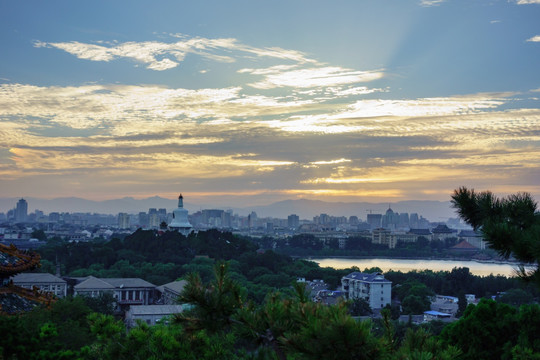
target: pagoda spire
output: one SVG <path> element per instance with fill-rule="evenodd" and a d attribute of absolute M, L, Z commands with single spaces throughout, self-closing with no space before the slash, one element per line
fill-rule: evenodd
<path fill-rule="evenodd" d="M 178 208 L 183 208 L 183 197 L 181 193 L 178 198 Z"/>

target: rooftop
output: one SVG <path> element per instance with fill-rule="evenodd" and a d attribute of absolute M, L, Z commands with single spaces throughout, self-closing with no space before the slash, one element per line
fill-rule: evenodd
<path fill-rule="evenodd" d="M 49 273 L 21 273 L 11 277 L 14 284 L 27 283 L 31 283 L 35 284 L 42 283 L 59 283 L 66 284 L 66 281 L 53 275 Z"/>
<path fill-rule="evenodd" d="M 182 305 L 139 305 L 135 306 L 130 306 L 129 312 L 133 315 L 169 315 L 182 312 L 183 310 Z"/>
<path fill-rule="evenodd" d="M 391 283 L 391 281 L 385 279 L 383 274 L 381 273 L 369 273 L 353 272 L 343 277 L 345 278 L 355 280 L 360 280 L 368 282 L 380 282 Z"/>

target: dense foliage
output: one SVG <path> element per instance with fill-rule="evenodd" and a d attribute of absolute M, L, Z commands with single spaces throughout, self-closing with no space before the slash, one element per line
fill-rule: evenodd
<path fill-rule="evenodd" d="M 533 267 L 531 271 L 523 267 L 521 269 L 521 275 L 524 279 L 535 282 L 540 286 L 540 213 L 537 209 L 537 205 L 530 194 L 520 193 L 503 198 L 498 198 L 488 191 L 478 193 L 463 186 L 455 191 L 451 201 L 461 217 L 474 228 L 481 230 L 483 236 L 490 246 L 506 258 L 513 256 L 518 260 Z"/>

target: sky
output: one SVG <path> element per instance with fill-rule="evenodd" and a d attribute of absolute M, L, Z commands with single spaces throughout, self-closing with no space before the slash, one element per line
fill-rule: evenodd
<path fill-rule="evenodd" d="M 453 190 L 461 186 L 492 191 L 501 196 L 527 191 L 540 200 L 540 0 L 387 0 L 323 1 L 319 0 L 231 1 L 24 1 L 0 0 L 0 197 L 78 197 L 101 200 L 125 197 L 143 198 L 157 195 L 173 199 L 183 192 L 186 201 L 245 206 L 299 198 L 339 201 L 397 202 L 403 200 L 449 200 Z"/>

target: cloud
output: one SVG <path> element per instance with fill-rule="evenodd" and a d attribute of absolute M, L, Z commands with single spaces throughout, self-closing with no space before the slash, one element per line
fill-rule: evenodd
<path fill-rule="evenodd" d="M 536 4 L 540 4 L 540 0 L 518 0 L 515 2 L 519 5 Z"/>
<path fill-rule="evenodd" d="M 279 67 L 275 67 L 264 69 L 243 69 L 238 72 L 243 73 L 248 73 L 254 75 L 263 75 L 265 80 L 249 84 L 251 86 L 258 89 L 269 89 L 281 87 L 309 88 L 312 87 L 327 87 L 357 83 L 362 82 L 368 82 L 380 79 L 385 75 L 382 71 L 356 71 L 339 67 L 326 67 L 295 69 Z"/>
<path fill-rule="evenodd" d="M 308 58 L 301 52 L 274 47 L 270 48 L 256 48 L 239 43 L 236 39 L 227 38 L 211 39 L 197 37 L 191 38 L 177 34 L 173 37 L 181 38 L 182 40 L 170 43 L 154 41 L 117 43 L 113 42 L 101 42 L 97 44 L 91 44 L 74 41 L 70 42 L 51 42 L 35 41 L 34 46 L 40 48 L 57 48 L 75 56 L 80 59 L 109 62 L 121 58 L 127 58 L 145 64 L 147 69 L 162 71 L 178 67 L 188 54 L 195 54 L 203 58 L 219 62 L 230 63 L 237 61 L 230 53 L 235 52 L 235 56 L 241 57 L 254 56 L 261 58 L 265 57 L 293 61 L 297 63 L 317 63 L 316 61 Z"/>
<path fill-rule="evenodd" d="M 161 87 L 153 85 L 123 85 L 39 86 L 20 84 L 0 84 L 0 149 L 5 149 L 0 167 L 0 181 L 4 186 L 32 178 L 51 191 L 75 191 L 82 186 L 98 189 L 96 184 L 122 195 L 137 188 L 159 188 L 166 192 L 180 187 L 194 191 L 219 188 L 226 192 L 241 191 L 300 196 L 324 195 L 338 197 L 381 196 L 385 194 L 399 198 L 420 187 L 426 191 L 438 191 L 446 185 L 450 189 L 463 179 L 473 179 L 478 184 L 486 181 L 486 173 L 501 183 L 532 176 L 534 165 L 540 163 L 540 109 L 508 109 L 516 93 L 486 93 L 458 96 L 409 99 L 361 99 L 364 94 L 383 90 L 350 85 L 292 89 L 263 95 L 255 90 L 248 92 L 240 87 L 190 89 Z M 297 67 L 281 67 L 278 71 L 291 72 Z M 438 190 L 428 181 L 437 181 Z"/>
<path fill-rule="evenodd" d="M 537 35 L 532 37 L 526 40 L 529 42 L 540 42 L 540 35 Z"/>
<path fill-rule="evenodd" d="M 429 7 L 432 6 L 438 6 L 447 0 L 421 0 L 420 4 L 423 6 Z"/>
<path fill-rule="evenodd" d="M 512 94 L 478 94 L 473 96 L 440 97 L 430 98 L 424 98 L 412 100 L 360 100 L 348 107 L 351 109 L 340 116 L 344 117 L 365 117 L 388 116 L 431 116 L 457 114 L 465 114 L 498 107 L 504 103 L 504 98 Z"/>
<path fill-rule="evenodd" d="M 351 162 L 351 161 L 352 160 L 348 159 L 341 158 L 341 159 L 325 161 L 317 161 L 309 163 L 312 165 L 318 165 L 339 164 Z"/>

